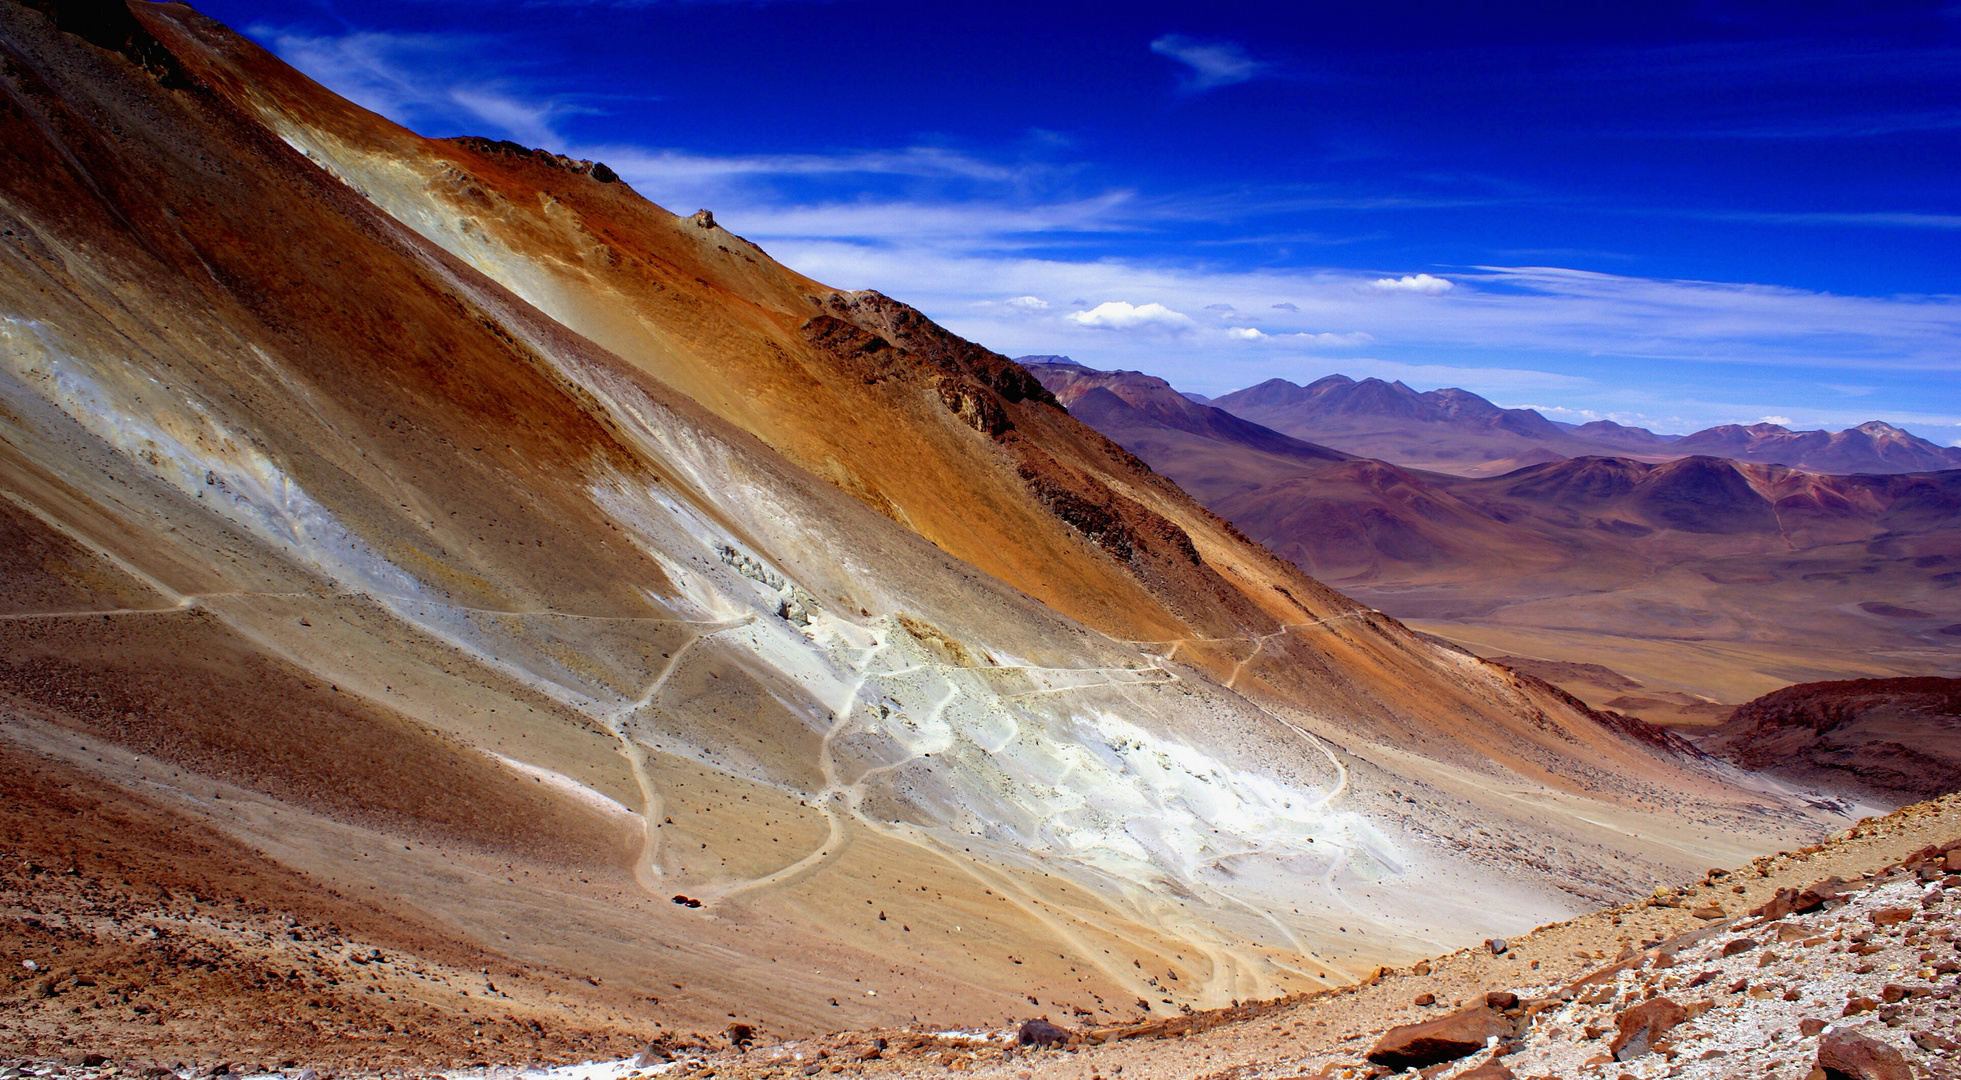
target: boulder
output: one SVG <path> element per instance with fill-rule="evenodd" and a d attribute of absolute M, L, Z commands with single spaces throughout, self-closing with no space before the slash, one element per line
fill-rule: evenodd
<path fill-rule="evenodd" d="M 1485 1048 L 1489 1039 L 1510 1037 L 1514 1031 L 1513 1024 L 1483 1004 L 1455 1012 L 1435 1020 L 1395 1027 L 1384 1034 L 1366 1056 L 1372 1062 L 1398 1071 L 1412 1066 L 1420 1068 L 1460 1059 Z"/>
<path fill-rule="evenodd" d="M 1646 1054 L 1661 1037 L 1688 1018 L 1687 1009 L 1665 997 L 1659 997 L 1641 1003 L 1615 1015 L 1618 1033 L 1609 1048 L 1616 1061 L 1628 1061 Z"/>
<path fill-rule="evenodd" d="M 1817 1058 L 1817 1067 L 1823 1070 L 1828 1080 L 1914 1080 L 1914 1071 L 1900 1051 L 1885 1043 L 1850 1031 L 1831 1031 L 1821 1038 Z"/>
<path fill-rule="evenodd" d="M 1027 1020 L 1020 1028 L 1017 1041 L 1019 1045 L 1041 1047 L 1065 1045 L 1072 1036 L 1071 1031 L 1054 1024 L 1044 1017 Z"/>
<path fill-rule="evenodd" d="M 1772 899 L 1750 911 L 1749 915 L 1769 921 L 1779 919 L 1789 914 L 1804 913 L 1817 909 L 1827 902 L 1841 898 L 1846 885 L 1842 879 L 1832 876 L 1820 880 L 1799 890 L 1787 887 L 1779 889 Z"/>

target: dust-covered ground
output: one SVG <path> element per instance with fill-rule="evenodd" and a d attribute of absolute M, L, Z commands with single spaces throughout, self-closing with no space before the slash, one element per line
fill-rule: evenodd
<path fill-rule="evenodd" d="M 508 1076 L 549 1071 L 565 1080 L 629 1080 L 641 1076 L 767 1080 L 846 1074 L 895 1080 L 960 1073 L 1011 1080 L 1390 1076 L 1382 1055 L 1399 1026 L 1464 1016 L 1501 1025 L 1476 1049 L 1425 1067 L 1431 1078 L 1810 1076 L 1824 1043 L 1880 1055 L 1865 1039 L 1893 1049 L 1912 1076 L 1957 1076 L 1957 914 L 1961 908 L 1961 794 L 1868 820 L 1823 845 L 1709 873 L 1703 880 L 1515 938 L 1499 954 L 1481 946 L 1382 972 L 1355 986 L 1126 1025 L 1063 1029 L 1061 1046 L 1017 1046 L 1018 1024 L 1051 1011 L 1034 1004 L 996 1029 L 947 1030 L 928 1023 L 777 1041 L 733 1023 L 721 1031 L 663 1029 L 643 1009 L 562 973 L 517 969 L 488 954 L 464 956 L 383 909 L 328 895 L 214 836 L 197 839 L 208 860 L 185 863 L 181 886 L 134 894 L 120 879 L 153 838 L 142 809 L 109 812 L 78 829 L 91 790 L 80 774 L 12 769 L 4 779 L 12 789 L 51 784 L 76 799 L 73 820 L 47 823 L 78 836 L 70 866 L 9 865 L 4 933 L 10 991 L 0 1015 L 0 1040 L 16 1055 L 6 1076 L 210 1075 L 220 1065 L 237 1074 Z M 1747 913 L 1836 877 L 1841 898 L 1772 919 Z"/>

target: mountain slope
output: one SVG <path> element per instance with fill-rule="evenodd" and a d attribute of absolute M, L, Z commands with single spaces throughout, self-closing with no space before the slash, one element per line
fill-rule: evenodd
<path fill-rule="evenodd" d="M 1765 770 L 1798 782 L 1848 791 L 1856 795 L 1895 799 L 1930 798 L 1961 790 L 1961 678 L 1901 678 L 1812 683 L 1788 687 L 1738 707 L 1705 741 L 1710 751 L 1749 768 Z"/>
<path fill-rule="evenodd" d="M 0 3 L 0 511 L 4 511 L 0 733 L 17 753 L 151 799 L 288 869 L 516 970 L 589 979 L 596 1017 L 717 1026 L 733 1011 L 789 1032 L 927 1016 L 952 1024 L 1000 1014 L 1032 996 L 1109 1017 L 1345 983 L 1379 962 L 1535 922 L 1818 829 L 1816 813 L 1736 785 L 1733 774 L 1630 738 L 1540 684 L 1432 644 L 1250 543 L 1169 481 L 1059 408 L 1026 371 L 877 294 L 838 292 L 799 276 L 700 215 L 682 219 L 644 201 L 600 166 L 482 140 L 428 141 L 336 98 L 235 34 L 179 4 Z"/>

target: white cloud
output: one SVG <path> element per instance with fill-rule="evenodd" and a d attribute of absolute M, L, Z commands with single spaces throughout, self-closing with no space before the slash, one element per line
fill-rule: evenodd
<path fill-rule="evenodd" d="M 1347 333 L 1324 332 L 1320 333 L 1298 333 L 1291 336 L 1313 344 L 1327 346 L 1353 346 L 1371 343 L 1376 339 L 1366 332 L 1356 331 Z"/>
<path fill-rule="evenodd" d="M 1264 340 L 1269 336 L 1256 328 L 1244 327 L 1230 327 L 1226 332 L 1228 336 L 1240 340 L 1253 341 Z"/>
<path fill-rule="evenodd" d="M 1165 34 L 1150 43 L 1150 51 L 1176 60 L 1188 66 L 1191 71 L 1180 80 L 1188 91 L 1195 92 L 1249 81 L 1269 71 L 1272 65 L 1252 58 L 1238 43 L 1202 41 L 1178 34 Z"/>
<path fill-rule="evenodd" d="M 1787 427 L 1797 422 L 1792 418 L 1787 416 L 1775 415 L 1767 415 L 1758 418 L 1755 423 L 1771 424 Z"/>
<path fill-rule="evenodd" d="M 1505 404 L 1493 402 L 1503 408 L 1532 410 L 1552 418 L 1574 418 L 1581 421 L 1592 421 L 1601 419 L 1602 415 L 1594 410 L 1569 408 L 1564 406 L 1546 406 L 1527 403 L 1517 404 Z"/>
<path fill-rule="evenodd" d="M 1290 302 L 1281 302 L 1270 305 L 1273 310 L 1283 310 L 1298 313 L 1299 309 L 1298 305 Z"/>
<path fill-rule="evenodd" d="M 1003 302 L 1004 306 L 1018 312 L 1029 313 L 1037 313 L 1049 310 L 1051 305 L 1041 298 L 1030 295 L 1026 295 L 1011 298 Z"/>
<path fill-rule="evenodd" d="M 1396 278 L 1385 278 L 1377 279 L 1371 283 L 1375 289 L 1390 292 L 1403 292 L 1430 295 L 1438 295 L 1450 290 L 1455 286 L 1452 281 L 1423 273 Z"/>
<path fill-rule="evenodd" d="M 1071 313 L 1065 318 L 1078 326 L 1114 330 L 1131 330 L 1184 331 L 1195 325 L 1191 317 L 1154 302 L 1138 306 L 1122 301 L 1108 301 L 1088 310 Z"/>

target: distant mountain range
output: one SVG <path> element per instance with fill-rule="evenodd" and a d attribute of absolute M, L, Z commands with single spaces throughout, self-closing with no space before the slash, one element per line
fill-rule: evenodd
<path fill-rule="evenodd" d="M 1604 420 L 1577 425 L 1554 422 L 1532 409 L 1504 409 L 1469 391 L 1451 387 L 1419 393 L 1402 383 L 1333 375 L 1302 386 L 1277 378 L 1212 399 L 1189 397 L 1286 434 L 1351 453 L 1408 466 L 1466 476 L 1495 475 L 1533 464 L 1606 453 L 1655 461 L 1702 455 L 1837 474 L 1896 474 L 1961 468 L 1961 448 L 1943 447 L 1883 422 L 1871 421 L 1843 431 L 1794 431 L 1776 424 L 1722 425 L 1684 436 L 1661 434 Z M 1029 358 L 1023 360 L 1056 362 L 1060 357 Z"/>
<path fill-rule="evenodd" d="M 1615 643 L 1600 662 L 1629 673 L 1628 643 L 1662 639 L 1706 650 L 1723 641 L 1766 654 L 1765 687 L 1865 669 L 1832 666 L 1896 649 L 1950 656 L 1961 627 L 1961 470 L 1835 474 L 1686 451 L 1724 439 L 1723 428 L 1671 440 L 1628 427 L 1604 433 L 1627 443 L 1658 442 L 1641 454 L 1586 447 L 1576 431 L 1562 429 L 1531 410 L 1505 410 L 1464 391 L 1417 392 L 1377 380 L 1324 379 L 1306 388 L 1274 381 L 1206 403 L 1139 372 L 1097 372 L 1061 358 L 1024 357 L 1021 362 L 1079 419 L 1128 449 L 1256 540 L 1315 575 L 1402 618 L 1502 626 L 1508 634 L 1604 635 Z M 1467 466 L 1508 439 L 1546 449 L 1546 459 L 1491 475 L 1452 475 L 1364 455 L 1367 447 L 1405 448 L 1403 458 L 1424 458 L 1424 441 L 1435 439 Z M 1335 448 L 1301 432 L 1344 428 L 1356 434 Z M 1260 415 L 1297 421 L 1285 432 L 1249 422 Z M 1672 679 L 1669 661 L 1657 661 L 1642 677 Z M 1851 439 L 1818 438 L 1818 455 Z M 1889 433 L 1854 430 L 1885 446 Z"/>

